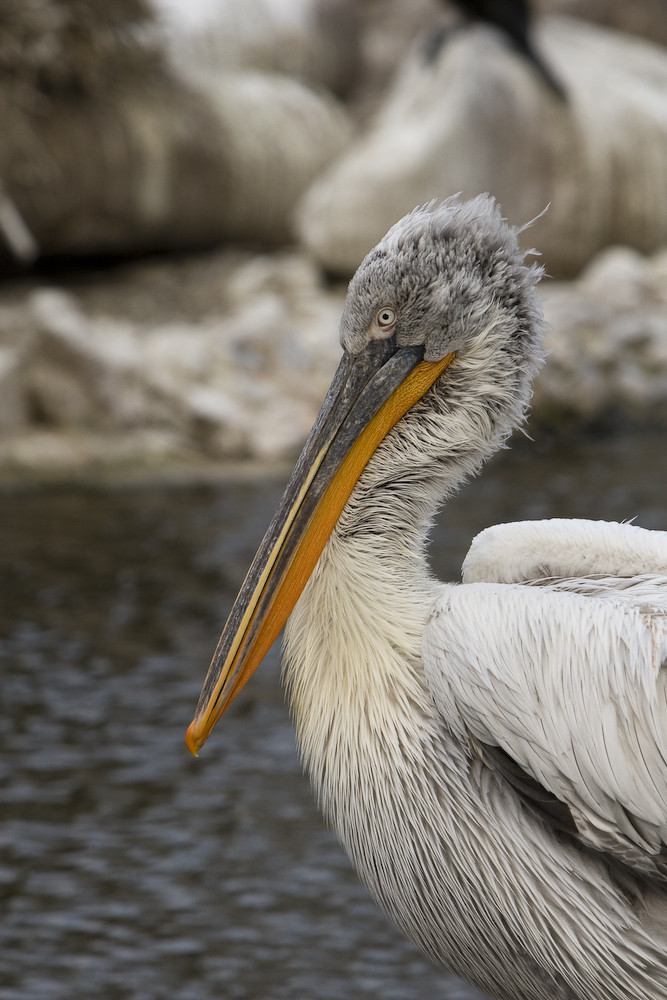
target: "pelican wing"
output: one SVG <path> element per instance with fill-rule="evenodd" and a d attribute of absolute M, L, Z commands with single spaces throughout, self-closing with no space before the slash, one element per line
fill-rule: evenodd
<path fill-rule="evenodd" d="M 569 825 L 582 842 L 646 872 L 667 877 L 667 719 L 667 576 L 645 576 L 629 578 L 574 579 L 528 584 L 474 583 L 444 587 L 424 634 L 423 654 L 427 681 L 436 705 L 448 725 L 492 766 L 497 767 L 520 794 L 560 827 Z"/>
<path fill-rule="evenodd" d="M 534 582 L 542 578 L 578 578 L 603 577 L 632 578 L 644 574 L 667 575 L 667 532 L 646 529 L 633 524 L 584 519 L 555 519 L 524 521 L 493 525 L 476 536 L 464 561 L 462 572 L 464 582 L 495 582 L 499 583 Z"/>

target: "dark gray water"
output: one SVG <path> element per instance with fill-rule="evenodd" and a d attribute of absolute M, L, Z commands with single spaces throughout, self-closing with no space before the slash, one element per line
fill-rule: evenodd
<path fill-rule="evenodd" d="M 277 482 L 227 483 L 196 487 L 13 490 L 0 493 L 1 661 L 0 700 L 0 995 L 3 1000 L 235 1000 L 418 1000 L 470 1000 L 478 994 L 431 968 L 374 909 L 330 834 L 322 828 L 299 770 L 289 721 L 280 694 L 275 652 L 250 682 L 196 762 L 187 754 L 183 739 L 220 626 L 281 490 Z M 637 433 L 631 436 L 555 444 L 523 443 L 498 458 L 444 514 L 432 555 L 440 575 L 455 576 L 472 534 L 498 520 L 556 515 L 631 518 L 648 527 L 667 527 L 663 436 Z"/>

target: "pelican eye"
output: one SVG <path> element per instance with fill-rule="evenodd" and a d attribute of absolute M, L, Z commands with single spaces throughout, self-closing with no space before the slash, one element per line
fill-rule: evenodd
<path fill-rule="evenodd" d="M 396 321 L 396 313 L 394 309 L 389 307 L 382 307 L 376 314 L 372 326 L 371 336 L 378 338 L 382 338 L 390 336 Z"/>

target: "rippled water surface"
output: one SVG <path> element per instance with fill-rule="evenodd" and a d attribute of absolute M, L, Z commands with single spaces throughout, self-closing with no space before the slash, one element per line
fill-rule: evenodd
<path fill-rule="evenodd" d="M 316 813 L 297 762 L 292 732 L 279 687 L 276 652 L 260 669 L 195 762 L 182 741 L 222 622 L 280 493 L 280 482 L 226 482 L 203 486 L 10 489 L 0 493 L 0 559 L 2 574 L 0 717 L 0 994 L 4 1000 L 162 1000 L 371 1000 L 472 1000 L 478 994 L 430 967 L 375 909 Z M 522 442 L 498 458 L 444 513 L 432 550 L 439 574 L 455 577 L 472 534 L 493 521 L 553 515 L 631 518 L 648 527 L 667 527 L 663 437 L 639 434 L 566 443 Z"/>

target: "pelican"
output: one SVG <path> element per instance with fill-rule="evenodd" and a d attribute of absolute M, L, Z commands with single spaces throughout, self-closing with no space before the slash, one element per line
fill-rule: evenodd
<path fill-rule="evenodd" d="M 501 31 L 512 45 L 514 49 L 530 63 L 547 86 L 561 101 L 565 101 L 567 96 L 562 85 L 536 48 L 531 38 L 533 12 L 528 0 L 445 0 L 449 6 L 454 5 L 468 24 L 488 23 Z M 431 46 L 431 57 L 434 58 L 447 37 L 448 30 L 439 32 Z"/>
<path fill-rule="evenodd" d="M 627 524 L 571 520 L 525 522 L 488 528 L 474 540 L 463 565 L 462 582 L 442 584 L 429 573 L 424 544 L 436 510 L 501 445 L 524 418 L 534 376 L 542 362 L 543 321 L 536 289 L 541 270 L 519 250 L 518 231 L 507 224 L 488 194 L 467 202 L 455 199 L 416 210 L 397 223 L 363 261 L 350 284 L 341 322 L 342 360 L 279 507 L 241 589 L 215 653 L 186 742 L 195 755 L 287 621 L 283 671 L 303 759 L 321 809 L 377 903 L 430 958 L 499 1000 L 662 1000 L 667 996 L 667 533 Z"/>

